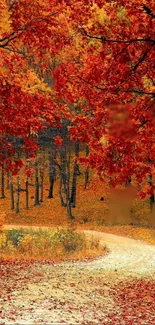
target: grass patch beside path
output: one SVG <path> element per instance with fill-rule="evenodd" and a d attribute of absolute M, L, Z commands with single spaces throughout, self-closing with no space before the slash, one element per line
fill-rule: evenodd
<path fill-rule="evenodd" d="M 104 255 L 107 251 L 106 247 L 101 246 L 99 240 L 95 238 L 88 238 L 84 233 L 80 232 L 80 233 L 72 229 L 68 228 L 49 229 L 45 230 L 46 229 L 15 228 L 17 229 L 4 230 L 0 232 L 0 257 L 6 259 L 26 259 L 43 260 L 47 259 L 58 260 L 78 260 L 89 259 Z"/>

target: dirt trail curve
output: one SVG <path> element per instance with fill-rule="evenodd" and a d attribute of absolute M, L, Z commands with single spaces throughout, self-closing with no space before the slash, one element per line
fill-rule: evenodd
<path fill-rule="evenodd" d="M 108 255 L 96 261 L 93 261 L 89 263 L 85 263 L 85 267 L 93 269 L 98 269 L 121 272 L 123 276 L 123 274 L 134 276 L 155 276 L 155 246 L 147 244 L 141 241 L 111 234 L 104 233 L 95 231 L 86 231 L 86 233 L 99 238 L 102 244 L 107 246 L 110 251 Z"/>
<path fill-rule="evenodd" d="M 0 324 L 38 324 L 97 324 L 116 325 L 141 324 L 150 325 L 155 324 L 154 305 L 154 299 L 148 294 L 147 300 L 134 302 L 137 295 L 137 289 L 135 288 L 134 279 L 150 279 L 151 283 L 155 283 L 155 246 L 146 244 L 140 241 L 128 238 L 90 230 L 85 230 L 87 235 L 96 237 L 100 239 L 102 244 L 107 246 L 110 251 L 108 255 L 93 261 L 85 262 L 65 262 L 54 265 L 43 265 L 29 266 L 22 268 L 18 271 L 18 267 L 11 265 L 12 277 L 8 269 L 4 267 L 4 276 L 2 280 L 2 293 L 6 294 L 9 287 L 9 299 L 5 298 L 1 299 L 3 313 L 0 319 Z M 122 303 L 118 301 L 117 290 L 119 283 L 124 283 L 125 280 L 133 282 L 132 294 L 128 301 L 123 310 Z M 138 309 L 140 307 L 144 309 L 144 314 Z M 6 229 L 11 228 L 11 226 L 5 226 Z M 126 299 L 127 293 L 122 299 Z M 147 288 L 151 289 L 148 283 Z M 46 229 L 46 227 L 41 228 Z"/>
<path fill-rule="evenodd" d="M 77 262 L 76 265 L 79 268 L 83 267 L 93 270 L 98 270 L 116 271 L 123 275 L 139 276 L 155 276 L 155 245 L 150 245 L 138 240 L 133 239 L 121 236 L 90 230 L 84 230 L 85 234 L 100 239 L 101 245 L 106 245 L 109 249 L 109 254 L 100 259 L 88 262 Z M 45 226 L 41 227 L 37 226 L 22 226 L 24 228 L 29 228 L 37 230 L 42 229 L 47 230 L 50 228 Z M 15 225 L 5 225 L 3 229 L 9 229 L 13 228 L 19 229 L 21 226 Z M 67 264 L 71 266 L 71 263 L 64 263 Z"/>

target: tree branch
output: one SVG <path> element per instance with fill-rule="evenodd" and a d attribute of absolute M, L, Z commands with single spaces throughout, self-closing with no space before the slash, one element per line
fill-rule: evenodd
<path fill-rule="evenodd" d="M 141 90 L 132 89 L 126 90 L 120 89 L 119 91 L 131 93 L 134 92 L 132 93 L 136 93 L 144 95 L 150 95 L 154 97 L 155 99 L 155 92 L 149 92 Z"/>
<path fill-rule="evenodd" d="M 138 129 L 139 129 L 144 126 L 148 121 L 149 123 L 149 120 L 146 120 L 142 122 L 138 127 Z"/>
<path fill-rule="evenodd" d="M 16 39 L 19 35 L 23 33 L 24 29 L 25 31 L 26 29 L 25 25 L 24 27 L 17 30 L 11 33 L 8 37 L 4 37 L 1 39 L 0 40 L 0 48 L 5 48 L 12 40 Z M 2 43 L 4 44 L 1 44 Z"/>
<path fill-rule="evenodd" d="M 130 93 L 135 93 L 143 95 L 150 95 L 154 97 L 155 99 L 155 92 L 149 92 L 142 90 L 130 89 L 126 90 L 119 88 L 114 89 L 115 92 Z M 90 83 L 90 82 L 86 80 L 81 77 L 79 77 L 79 79 L 90 85 L 93 88 L 95 88 L 102 91 L 107 91 L 107 92 L 109 91 L 108 88 L 103 88 L 97 85 L 94 85 Z"/>
<path fill-rule="evenodd" d="M 132 71 L 135 71 L 139 66 L 145 59 L 149 51 L 148 49 L 147 51 L 145 51 L 138 61 L 132 69 Z"/>
<path fill-rule="evenodd" d="M 88 34 L 82 27 L 82 30 L 87 37 L 98 40 L 104 43 L 106 42 L 109 43 L 122 43 L 126 44 L 129 43 L 129 44 L 137 42 L 150 42 L 155 44 L 155 39 L 150 39 L 149 37 L 147 38 L 131 39 L 127 40 L 111 39 L 107 39 L 103 36 L 95 36 Z"/>
<path fill-rule="evenodd" d="M 17 1 L 18 0 L 14 0 L 10 5 L 8 9 L 8 11 L 11 11 L 16 3 Z"/>
<path fill-rule="evenodd" d="M 150 8 L 149 8 L 145 5 L 143 5 L 143 8 L 148 15 L 155 19 L 155 15 L 151 10 Z"/>
<path fill-rule="evenodd" d="M 26 25 L 22 27 L 17 30 L 12 32 L 8 37 L 6 36 L 4 36 L 4 37 L 0 39 L 0 48 L 6 48 L 7 45 L 13 40 L 19 36 L 19 32 L 21 33 L 26 30 L 28 26 L 26 26 Z M 38 22 L 43 21 L 47 22 L 48 19 L 53 16 L 57 15 L 58 11 L 57 11 L 50 13 L 44 17 L 37 17 L 31 20 L 29 24 L 31 26 L 32 23 L 35 22 L 40 21 Z M 16 2 L 16 0 L 13 2 L 13 6 Z M 1 44 L 2 43 L 4 44 Z"/>
<path fill-rule="evenodd" d="M 0 48 L 6 48 L 6 47 L 11 41 L 17 37 L 17 35 L 14 36 L 6 40 L 6 42 L 2 44 L 0 44 Z"/>

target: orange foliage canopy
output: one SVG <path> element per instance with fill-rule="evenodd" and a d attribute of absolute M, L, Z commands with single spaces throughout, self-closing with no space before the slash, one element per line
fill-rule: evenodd
<path fill-rule="evenodd" d="M 61 14 L 63 7 L 62 2 L 52 1 L 31 1 L 15 0 L 11 1 L 0 0 L 0 70 L 1 74 L 0 81 L 0 95 L 1 99 L 0 106 L 0 134 L 1 156 L 5 155 L 5 157 L 13 154 L 15 145 L 18 139 L 23 139 L 25 151 L 36 151 L 37 147 L 32 137 L 37 135 L 38 131 L 44 129 L 46 125 L 59 124 L 61 111 L 61 108 L 59 104 L 59 113 L 57 108 L 58 106 L 53 99 L 54 95 L 51 88 L 47 84 L 44 79 L 44 73 L 50 63 L 51 57 L 55 55 L 62 45 L 66 40 L 66 30 L 62 26 Z M 6 164 L 11 168 L 11 163 L 7 159 Z"/>
<path fill-rule="evenodd" d="M 101 176 L 110 178 L 112 185 L 121 184 L 125 182 L 134 175 L 139 184 L 151 174 L 154 178 L 155 156 L 154 125 L 155 103 L 154 59 L 155 55 L 155 1 L 105 1 L 84 1 L 86 7 L 84 8 L 83 1 L 78 1 L 75 8 L 72 1 L 71 7 L 75 9 L 69 13 L 74 22 L 75 44 L 77 55 L 73 60 L 61 64 L 55 72 L 56 88 L 60 95 L 64 100 L 73 102 L 77 110 L 74 119 L 74 125 L 71 130 L 73 139 L 77 138 L 88 143 L 92 151 L 88 159 L 91 166 L 96 168 Z M 154 189 L 154 184 L 146 191 L 151 194 Z M 69 93 L 66 92 L 66 83 Z"/>
<path fill-rule="evenodd" d="M 2 63 L 1 68 L 2 73 L 1 84 L 1 99 L 0 113 L 3 119 L 1 128 L 2 138 L 6 139 L 7 135 L 28 137 L 31 133 L 36 132 L 44 127 L 44 120 L 53 121 L 59 115 L 58 108 L 58 101 L 70 107 L 70 113 L 68 117 L 72 122 L 71 133 L 73 139 L 79 139 L 87 143 L 91 149 L 91 153 L 88 159 L 91 166 L 96 168 L 99 174 L 103 177 L 110 178 L 113 185 L 126 182 L 132 175 L 140 183 L 150 175 L 154 177 L 155 144 L 154 139 L 154 100 L 155 96 L 154 73 L 155 41 L 155 4 L 153 0 L 109 1 L 105 0 L 49 1 L 43 2 L 42 0 L 30 1 L 21 0 L 17 1 L 8 1 L 0 0 L 1 13 L 4 17 L 0 31 L 1 31 L 0 42 Z M 49 90 L 37 71 L 47 72 L 53 59 L 55 59 L 56 63 L 52 77 L 54 81 L 54 95 L 51 86 Z M 154 190 L 153 183 L 150 190 Z"/>

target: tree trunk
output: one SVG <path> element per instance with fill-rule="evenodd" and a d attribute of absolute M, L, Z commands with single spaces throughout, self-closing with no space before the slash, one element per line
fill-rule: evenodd
<path fill-rule="evenodd" d="M 154 191 L 150 197 L 150 210 L 152 213 L 154 202 L 155 202 Z M 152 179 L 152 175 L 149 175 L 149 181 L 148 182 L 152 190 L 152 184 L 153 180 Z"/>
<path fill-rule="evenodd" d="M 15 207 L 14 200 L 14 189 L 12 179 L 10 175 L 10 186 L 9 184 L 10 189 L 11 203 L 11 210 L 14 210 L 14 205 Z"/>
<path fill-rule="evenodd" d="M 50 184 L 49 189 L 49 193 L 48 198 L 53 198 L 53 194 L 54 186 L 56 175 L 56 167 L 55 163 L 56 157 L 56 150 L 57 149 L 53 148 L 52 152 L 49 153 L 49 180 Z"/>
<path fill-rule="evenodd" d="M 152 213 L 152 211 L 155 201 L 154 193 L 153 193 L 150 198 L 150 210 Z"/>
<path fill-rule="evenodd" d="M 50 182 L 49 193 L 48 198 L 53 198 L 54 182 L 55 182 L 53 178 L 50 180 Z"/>
<path fill-rule="evenodd" d="M 29 183 L 27 178 L 26 183 L 26 209 L 30 208 L 29 207 Z"/>
<path fill-rule="evenodd" d="M 77 177 L 79 174 L 79 163 L 78 165 L 77 160 L 75 160 L 74 164 L 73 175 L 72 184 L 71 197 L 71 201 L 72 207 L 76 207 L 76 197 L 77 181 Z M 79 144 L 77 141 L 75 144 L 75 157 L 78 158 L 79 156 Z"/>
<path fill-rule="evenodd" d="M 72 204 L 71 206 L 71 201 L 72 200 L 68 199 L 67 204 L 67 214 L 69 218 L 70 219 L 74 219 L 74 215 L 73 217 L 71 209 Z"/>
<path fill-rule="evenodd" d="M 4 199 L 5 197 L 5 182 L 4 167 L 4 159 L 2 159 L 1 175 L 1 198 Z"/>
<path fill-rule="evenodd" d="M 61 188 L 62 190 L 62 185 L 63 185 L 66 201 L 67 210 L 67 214 L 69 218 L 70 219 L 74 219 L 74 216 L 72 215 L 71 208 L 70 188 L 70 160 L 71 156 L 70 147 L 67 142 L 66 132 L 64 135 L 64 141 L 63 145 L 60 150 L 60 165 L 61 163 L 60 169 L 60 173 L 61 183 L 60 181 Z M 68 156 L 67 153 L 67 147 L 68 149 Z M 62 191 L 61 192 L 62 194 Z M 62 197 L 61 198 L 62 200 Z"/>
<path fill-rule="evenodd" d="M 38 168 L 38 163 L 36 160 L 35 167 L 35 201 L 34 205 L 37 206 L 39 205 L 39 183 Z"/>
<path fill-rule="evenodd" d="M 131 178 L 129 178 L 127 182 L 126 180 L 125 187 L 127 187 L 131 185 Z"/>
<path fill-rule="evenodd" d="M 20 196 L 20 177 L 18 174 L 17 179 L 17 183 L 16 198 L 16 214 L 20 213 L 19 212 L 19 208 Z"/>
<path fill-rule="evenodd" d="M 43 197 L 44 183 L 44 170 L 42 167 L 40 170 L 41 185 L 41 195 L 40 202 L 43 202 Z"/>
<path fill-rule="evenodd" d="M 7 184 L 6 189 L 9 189 L 10 188 L 9 181 L 9 170 L 7 173 Z"/>
<path fill-rule="evenodd" d="M 71 172 L 70 170 L 71 154 L 70 145 L 68 145 L 68 160 L 67 157 L 67 151 L 66 154 L 66 165 L 67 169 L 66 174 L 66 186 L 64 188 L 66 192 L 67 209 L 67 212 L 69 219 L 74 219 L 74 216 L 72 214 L 71 207 L 72 207 L 71 203 L 70 188 L 70 176 Z"/>
<path fill-rule="evenodd" d="M 60 178 L 59 189 L 59 193 L 58 191 L 61 203 L 61 206 L 67 207 L 65 206 L 67 205 L 64 201 L 64 199 L 62 193 L 62 189 L 63 181 L 61 173 L 60 174 Z"/>
<path fill-rule="evenodd" d="M 88 166 L 85 170 L 85 178 L 84 189 L 86 189 L 89 183 L 89 169 Z M 86 158 L 89 154 L 89 148 L 86 144 L 85 153 L 86 151 Z"/>

